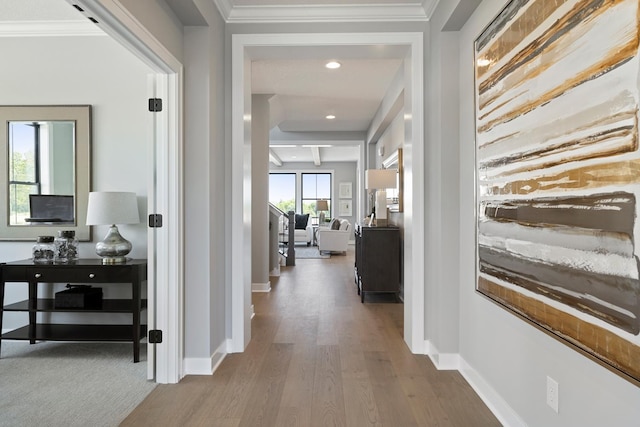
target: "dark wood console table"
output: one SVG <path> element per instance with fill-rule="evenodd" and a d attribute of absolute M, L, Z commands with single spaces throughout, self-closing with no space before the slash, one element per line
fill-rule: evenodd
<path fill-rule="evenodd" d="M 29 324 L 25 326 L 0 335 L 0 346 L 3 339 L 28 340 L 33 344 L 38 340 L 47 341 L 118 341 L 133 342 L 133 350 L 134 362 L 139 362 L 140 341 L 146 334 L 146 327 L 141 324 L 140 313 L 147 303 L 141 299 L 141 283 L 147 279 L 147 260 L 135 259 L 122 264 L 103 265 L 100 259 L 81 259 L 72 263 L 56 264 L 38 264 L 29 259 L 0 264 L 0 332 L 4 312 L 29 312 Z M 132 288 L 132 299 L 103 299 L 101 308 L 91 309 L 55 308 L 54 298 L 37 298 L 37 283 L 111 284 L 118 283 L 130 283 Z M 37 323 L 37 312 L 132 313 L 132 325 L 51 324 Z M 28 282 L 28 299 L 4 306 L 5 284 L 9 282 Z"/>
<path fill-rule="evenodd" d="M 361 297 L 361 302 L 365 302 L 365 293 L 394 293 L 397 302 L 400 290 L 400 238 L 399 227 L 372 227 L 356 224 L 355 231 L 355 280 L 358 293 Z"/>

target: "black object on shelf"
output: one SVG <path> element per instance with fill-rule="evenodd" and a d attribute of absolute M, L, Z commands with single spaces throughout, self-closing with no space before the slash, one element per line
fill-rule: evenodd
<path fill-rule="evenodd" d="M 101 308 L 103 295 L 102 288 L 97 288 L 87 285 L 73 285 L 67 284 L 67 289 L 55 293 L 55 301 L 54 305 L 56 309 L 63 308 L 88 309 Z"/>

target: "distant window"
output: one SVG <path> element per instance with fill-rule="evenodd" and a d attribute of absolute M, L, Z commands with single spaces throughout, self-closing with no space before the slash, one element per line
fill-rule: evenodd
<path fill-rule="evenodd" d="M 325 214 L 327 218 L 330 217 L 331 207 L 331 190 L 332 186 L 331 181 L 331 173 L 302 173 L 302 213 L 308 213 L 313 217 L 317 217 L 318 213 L 316 209 L 316 202 L 321 199 L 327 200 L 329 209 Z"/>
<path fill-rule="evenodd" d="M 296 173 L 269 173 L 269 202 L 281 210 L 286 213 L 290 211 L 298 212 L 296 209 Z"/>

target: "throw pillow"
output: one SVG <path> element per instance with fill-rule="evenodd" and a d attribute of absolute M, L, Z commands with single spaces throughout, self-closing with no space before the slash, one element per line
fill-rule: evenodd
<path fill-rule="evenodd" d="M 310 214 L 295 214 L 295 229 L 306 229 L 308 221 L 309 215 Z"/>
<path fill-rule="evenodd" d="M 338 230 L 340 229 L 341 221 L 335 218 L 331 224 L 331 230 Z"/>

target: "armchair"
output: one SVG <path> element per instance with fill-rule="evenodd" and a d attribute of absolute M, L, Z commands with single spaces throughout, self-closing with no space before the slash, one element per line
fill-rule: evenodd
<path fill-rule="evenodd" d="M 308 247 L 311 245 L 313 234 L 313 226 L 308 223 L 309 214 L 301 215 L 295 214 L 294 243 L 306 243 Z M 282 243 L 288 243 L 289 234 L 288 231 L 289 223 L 286 217 L 283 220 L 279 221 L 279 232 L 282 237 Z"/>
<path fill-rule="evenodd" d="M 350 236 L 352 235 L 352 227 L 348 220 L 344 219 L 333 219 L 329 227 L 322 227 L 318 229 L 316 237 L 319 251 L 340 252 L 346 252 Z"/>

